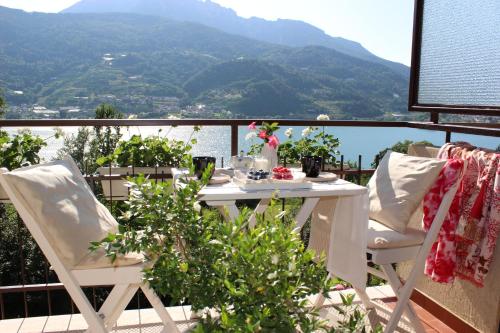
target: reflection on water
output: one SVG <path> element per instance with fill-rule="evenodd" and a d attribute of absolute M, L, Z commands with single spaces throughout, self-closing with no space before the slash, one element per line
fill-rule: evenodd
<path fill-rule="evenodd" d="M 339 148 L 340 152 L 345 155 L 345 160 L 358 161 L 358 155 L 363 155 L 363 167 L 368 168 L 375 155 L 381 150 L 394 144 L 399 141 L 404 140 L 420 141 L 424 140 L 429 141 L 437 146 L 441 146 L 445 139 L 445 133 L 434 131 L 405 128 L 348 127 L 328 127 L 325 132 L 333 134 L 340 139 L 341 146 Z M 201 131 L 193 135 L 199 142 L 193 147 L 192 155 L 215 156 L 219 165 L 222 157 L 226 166 L 230 157 L 230 126 L 203 126 Z M 140 134 L 144 136 L 155 135 L 160 135 L 185 141 L 193 134 L 193 128 L 189 126 L 165 127 L 136 127 L 122 128 L 123 140 L 134 134 Z M 48 128 L 33 128 L 31 132 L 44 138 L 52 137 L 47 140 L 48 146 L 42 149 L 42 155 L 45 160 L 53 159 L 58 151 L 63 145 L 63 140 L 53 138 L 54 129 Z M 467 141 L 474 145 L 492 149 L 496 149 L 500 143 L 500 138 L 461 134 L 452 134 L 452 141 Z M 245 135 L 249 132 L 244 125 L 239 128 L 239 150 L 248 150 L 250 142 L 245 141 Z M 293 139 L 300 139 L 301 132 L 304 127 L 293 127 Z M 64 127 L 64 131 L 67 135 L 76 133 L 78 127 Z M 286 139 L 283 133 L 289 127 L 282 127 L 277 134 L 281 141 Z M 3 128 L 10 133 L 16 133 L 18 128 Z"/>
<path fill-rule="evenodd" d="M 193 146 L 192 155 L 194 156 L 198 155 L 213 156 L 217 158 L 217 164 L 220 165 L 221 157 L 223 157 L 226 165 L 230 157 L 230 128 L 221 126 L 213 127 L 202 127 L 201 131 L 193 133 L 193 127 L 184 126 L 180 127 L 173 127 L 166 126 L 162 127 L 131 127 L 122 129 L 123 139 L 125 140 L 136 134 L 140 134 L 144 137 L 154 135 L 159 135 L 173 139 L 181 140 L 185 141 L 192 137 L 197 139 L 198 143 Z M 45 160 L 49 160 L 54 159 L 58 151 L 63 145 L 63 138 L 57 139 L 53 137 L 55 131 L 51 128 L 33 128 L 31 133 L 46 138 L 50 138 L 47 141 L 47 146 L 42 149 L 41 154 Z M 78 127 L 64 127 L 63 130 L 66 135 L 76 134 Z M 3 128 L 12 134 L 17 133 L 18 128 Z"/>

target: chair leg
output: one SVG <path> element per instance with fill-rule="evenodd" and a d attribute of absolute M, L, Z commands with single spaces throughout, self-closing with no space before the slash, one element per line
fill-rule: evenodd
<path fill-rule="evenodd" d="M 115 325 L 119 317 L 135 294 L 139 287 L 139 285 L 119 284 L 114 287 L 99 310 L 99 315 L 103 316 L 104 322 L 107 328 L 110 329 Z"/>
<path fill-rule="evenodd" d="M 143 290 L 144 294 L 155 310 L 161 319 L 164 326 L 162 333 L 172 333 L 170 332 L 180 333 L 175 323 L 159 298 L 156 294 L 150 287 L 145 284 L 141 284 L 140 288 Z"/>
<path fill-rule="evenodd" d="M 93 308 L 80 286 L 78 286 L 76 280 L 69 276 L 64 274 L 58 274 L 60 280 L 64 285 L 71 298 L 77 307 L 80 311 L 83 317 L 89 326 L 88 331 L 95 333 L 108 333 L 103 320 L 98 315 Z"/>
<path fill-rule="evenodd" d="M 398 299 L 397 305 L 391 317 L 391 321 L 397 314 L 396 309 L 400 312 L 399 317 L 395 322 L 395 326 L 392 329 L 393 331 L 399 322 L 402 312 L 403 310 L 417 333 L 422 333 L 426 331 L 422 323 L 418 317 L 414 308 L 409 300 L 414 287 L 407 284 L 403 285 L 400 280 L 397 274 L 393 268 L 390 264 L 385 264 L 380 266 L 387 277 L 387 278 L 390 285 Z M 402 297 L 403 291 L 407 294 L 406 301 L 403 301 Z M 389 324 L 393 325 L 390 320 L 387 326 L 389 328 Z M 391 332 L 387 328 L 386 328 L 386 332 Z M 402 310 L 400 311 L 399 306 Z"/>
<path fill-rule="evenodd" d="M 318 308 L 322 307 L 325 301 L 325 296 L 323 294 L 319 294 L 316 299 L 313 306 L 314 308 Z"/>
<path fill-rule="evenodd" d="M 354 289 L 355 291 L 360 298 L 363 304 L 366 309 L 371 309 L 375 306 L 366 292 L 366 290 L 355 288 Z"/>
<path fill-rule="evenodd" d="M 323 306 L 326 299 L 324 295 L 323 294 L 319 294 L 314 302 L 314 303 L 313 307 L 317 309 L 318 309 Z M 330 279 L 331 277 L 330 273 L 328 273 L 327 279 Z"/>

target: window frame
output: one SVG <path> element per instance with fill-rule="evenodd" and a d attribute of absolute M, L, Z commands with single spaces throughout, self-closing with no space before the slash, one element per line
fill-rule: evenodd
<path fill-rule="evenodd" d="M 413 31 L 411 61 L 408 109 L 409 111 L 414 112 L 448 113 L 453 114 L 479 115 L 496 116 L 500 116 L 500 106 L 459 105 L 437 104 L 424 104 L 418 103 L 419 78 L 420 70 L 422 40 L 422 36 L 424 5 L 425 0 L 414 0 L 414 6 Z"/>

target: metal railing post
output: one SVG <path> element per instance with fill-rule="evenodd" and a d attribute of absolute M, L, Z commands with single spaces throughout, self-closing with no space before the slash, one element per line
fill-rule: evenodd
<path fill-rule="evenodd" d="M 235 156 L 238 155 L 238 125 L 236 124 L 231 124 L 231 156 Z"/>

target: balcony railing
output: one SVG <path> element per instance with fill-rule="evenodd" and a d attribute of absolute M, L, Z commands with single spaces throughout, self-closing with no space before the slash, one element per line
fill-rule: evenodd
<path fill-rule="evenodd" d="M 58 282 L 57 276 L 50 270 L 50 266 L 46 259 L 37 267 L 44 267 L 35 277 L 29 270 L 27 264 L 36 258 L 26 257 L 26 253 L 35 254 L 39 257 L 44 258 L 30 236 L 19 218 L 15 230 L 16 235 L 9 236 L 16 239 L 16 245 L 0 243 L 0 251 L 10 251 L 9 255 L 19 263 L 14 267 L 2 267 L 0 277 L 11 282 L 7 285 L 0 285 L 0 319 L 69 313 L 74 313 L 78 311 L 65 291 L 64 286 Z M 272 120 L 253 119 L 235 120 L 201 119 L 169 120 L 163 119 L 133 119 L 105 119 L 99 120 L 89 119 L 87 120 L 0 120 L 0 127 L 28 127 L 111 126 L 222 126 L 228 126 L 231 132 L 230 147 L 231 155 L 237 155 L 239 146 L 238 137 L 239 128 L 253 121 L 259 122 Z M 388 128 L 410 128 L 430 130 L 443 132 L 443 143 L 452 140 L 452 133 L 459 133 L 500 137 L 500 124 L 443 124 L 411 122 L 345 121 L 291 120 L 278 119 L 273 121 L 278 121 L 281 126 L 369 127 Z M 359 155 L 354 169 L 346 169 L 343 155 L 335 166 L 331 166 L 339 176 L 361 183 L 364 175 L 371 175 L 374 169 L 362 169 L 363 158 L 373 158 Z M 110 291 L 103 286 L 95 286 L 86 289 L 87 294 L 96 309 L 100 306 L 101 295 Z M 99 188 L 98 184 L 103 180 L 119 179 L 119 176 L 87 174 L 86 177 L 92 189 Z M 135 303 L 129 306 L 137 308 L 144 307 L 147 302 L 141 295 L 137 294 Z M 112 196 L 103 199 L 113 211 L 115 201 Z M 0 221 L 0 239 L 5 239 L 2 226 L 4 221 Z M 150 177 L 165 178 L 166 174 L 157 174 Z M 0 204 L 0 210 L 6 211 L 6 204 Z M 360 139 L 360 144 L 368 144 L 367 140 Z M 219 166 L 224 166 L 224 159 L 221 157 Z"/>

